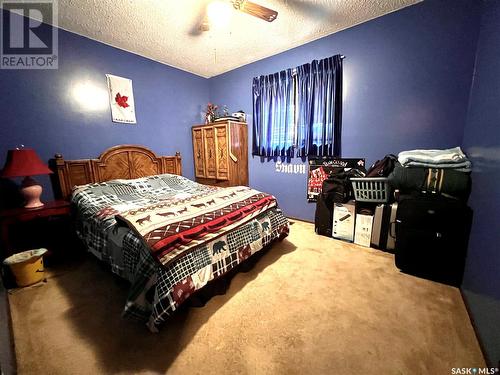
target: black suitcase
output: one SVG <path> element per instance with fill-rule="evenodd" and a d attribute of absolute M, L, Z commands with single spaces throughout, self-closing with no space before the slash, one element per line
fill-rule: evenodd
<path fill-rule="evenodd" d="M 330 237 L 332 236 L 333 214 L 333 203 L 329 204 L 324 194 L 320 193 L 317 198 L 315 216 L 315 232 L 318 234 Z"/>
<path fill-rule="evenodd" d="M 396 221 L 396 216 L 397 212 L 398 202 L 395 202 L 389 205 L 389 221 L 388 234 L 386 243 L 385 250 L 389 251 L 394 252 L 395 247 L 396 235 L 395 227 Z"/>
<path fill-rule="evenodd" d="M 424 195 L 416 197 L 407 197 L 400 200 L 397 210 L 396 219 L 396 233 L 395 256 L 396 266 L 404 272 L 457 286 L 461 284 L 464 268 L 467 248 L 472 218 L 472 210 L 465 204 L 459 201 L 437 196 L 430 196 Z"/>

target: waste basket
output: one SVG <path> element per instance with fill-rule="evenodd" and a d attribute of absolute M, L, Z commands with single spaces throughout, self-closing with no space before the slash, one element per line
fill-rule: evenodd
<path fill-rule="evenodd" d="M 36 283 L 44 279 L 44 273 L 43 256 L 47 251 L 47 249 L 41 248 L 40 249 L 30 250 L 14 254 L 3 261 L 4 265 L 9 265 L 15 278 L 17 285 L 20 287 L 28 286 Z"/>

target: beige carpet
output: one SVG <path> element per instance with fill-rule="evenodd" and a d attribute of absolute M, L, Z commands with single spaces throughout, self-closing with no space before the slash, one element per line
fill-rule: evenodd
<path fill-rule="evenodd" d="M 485 364 L 458 289 L 403 274 L 395 268 L 392 255 L 315 235 L 311 224 L 296 222 L 291 228 L 291 235 L 266 253 L 250 272 L 237 274 L 226 295 L 213 297 L 205 307 L 187 309 L 174 317 L 159 334 L 151 334 L 143 325 L 119 318 L 128 286 L 111 275 L 95 261 L 88 259 L 58 270 L 41 286 L 17 291 L 9 296 L 11 306 L 19 374 L 136 374 L 140 373 L 209 374 L 451 374 L 451 367 L 481 367 Z"/>

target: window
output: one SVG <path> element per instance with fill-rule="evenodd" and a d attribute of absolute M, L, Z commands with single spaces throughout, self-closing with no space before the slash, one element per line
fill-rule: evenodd
<path fill-rule="evenodd" d="M 253 155 L 269 156 L 288 155 L 293 151 L 294 117 L 294 87 L 291 68 L 284 71 L 267 76 L 262 76 L 254 79 L 253 84 L 253 97 L 254 101 L 253 108 Z"/>
<path fill-rule="evenodd" d="M 342 111 L 342 58 L 339 54 L 322 60 L 315 60 L 311 63 L 270 75 L 254 78 L 253 85 L 253 155 L 268 156 L 340 156 L 340 147 Z"/>

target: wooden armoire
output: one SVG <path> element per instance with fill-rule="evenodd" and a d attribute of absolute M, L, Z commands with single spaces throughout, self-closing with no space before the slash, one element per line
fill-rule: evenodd
<path fill-rule="evenodd" d="M 195 175 L 197 182 L 210 185 L 223 187 L 244 185 L 248 185 L 248 132 L 246 123 L 233 121 L 221 121 L 203 125 L 192 126 L 192 131 Z"/>

